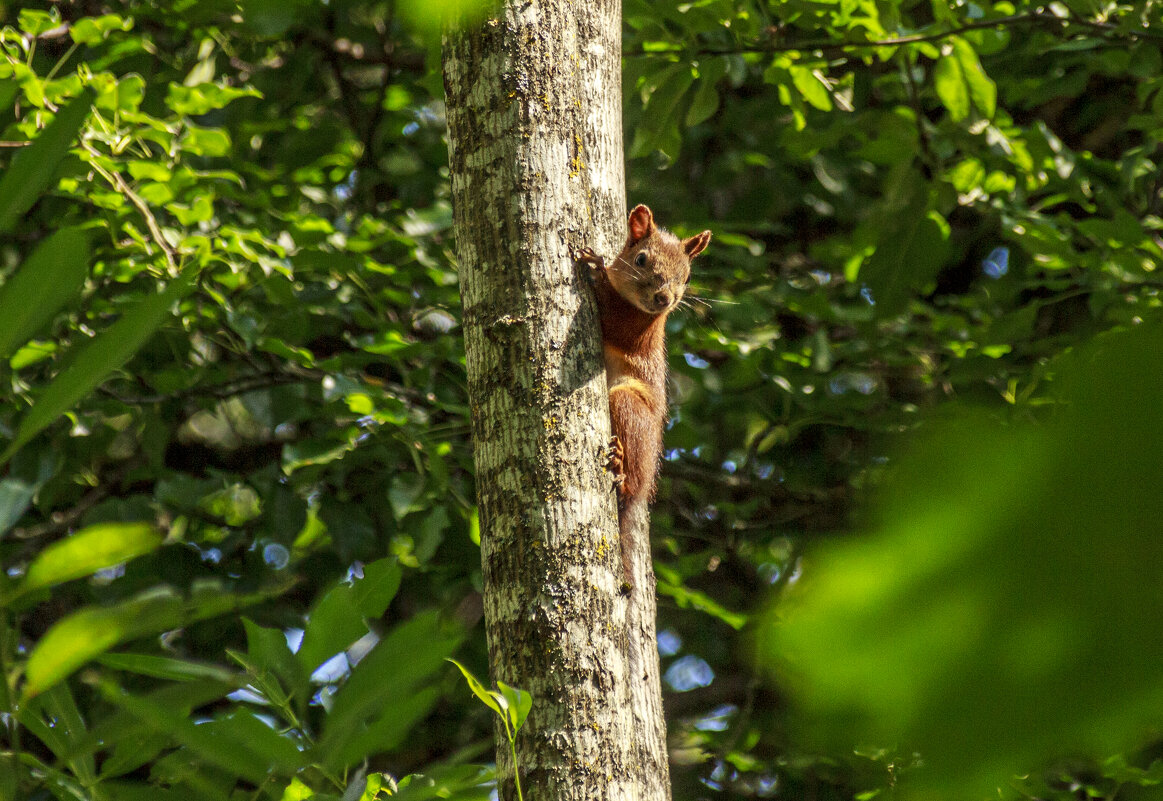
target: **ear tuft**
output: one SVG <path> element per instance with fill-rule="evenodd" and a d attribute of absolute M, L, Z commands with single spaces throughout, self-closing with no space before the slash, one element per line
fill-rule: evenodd
<path fill-rule="evenodd" d="M 706 230 L 700 233 L 682 241 L 682 246 L 689 259 L 692 259 L 704 250 L 710 242 L 712 234 L 710 230 Z"/>
<path fill-rule="evenodd" d="M 629 214 L 629 243 L 631 244 L 647 238 L 655 229 L 652 212 L 647 206 L 639 204 Z"/>

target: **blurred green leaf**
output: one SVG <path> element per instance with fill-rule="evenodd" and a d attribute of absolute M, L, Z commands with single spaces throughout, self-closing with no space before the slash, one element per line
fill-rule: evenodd
<path fill-rule="evenodd" d="M 261 96 L 259 92 L 251 87 L 239 88 L 211 83 L 200 83 L 194 86 L 185 86 L 171 82 L 165 102 L 176 114 L 186 116 L 200 116 L 217 109 L 223 108 L 239 98 Z"/>
<path fill-rule="evenodd" d="M 441 621 L 436 611 L 419 614 L 391 629 L 375 647 L 359 662 L 338 692 L 318 746 L 321 762 L 336 768 L 353 763 L 374 750 L 386 748 L 399 741 L 426 712 L 439 696 L 435 688 L 425 689 L 424 685 L 432 681 L 446 658 L 457 648 L 463 635 L 452 624 Z"/>
<path fill-rule="evenodd" d="M 68 762 L 70 769 L 79 780 L 87 785 L 92 783 L 96 777 L 96 762 L 91 754 L 84 754 L 74 757 L 70 755 L 79 743 L 83 741 L 87 732 L 87 726 L 69 686 L 67 682 L 61 682 L 37 699 L 39 705 L 52 723 L 52 728 L 59 732 L 66 751 L 57 755 Z"/>
<path fill-rule="evenodd" d="M 995 83 L 987 76 L 972 45 L 962 37 L 953 37 L 951 41 L 953 48 L 953 54 L 960 66 L 960 71 L 964 79 L 969 99 L 982 117 L 986 119 L 992 119 L 996 112 L 997 90 Z"/>
<path fill-rule="evenodd" d="M 90 526 L 43 549 L 30 565 L 21 586 L 22 591 L 29 592 L 89 575 L 99 570 L 116 565 L 152 551 L 162 543 L 162 537 L 151 525 L 130 523 L 107 523 Z"/>
<path fill-rule="evenodd" d="M 869 289 L 877 316 L 891 316 L 904 310 L 914 291 L 921 289 L 934 279 L 944 263 L 948 248 L 949 226 L 938 213 L 929 209 L 928 184 L 918 179 L 910 182 L 904 190 L 906 206 L 898 213 L 892 214 L 883 221 L 875 251 L 860 269 L 858 278 Z"/>
<path fill-rule="evenodd" d="M 23 416 L 14 438 L 0 456 L 0 462 L 8 461 L 12 454 L 94 389 L 112 371 L 124 364 L 144 343 L 170 312 L 170 308 L 190 287 L 194 277 L 193 271 L 188 271 L 170 282 L 163 292 L 145 297 L 109 328 L 91 341 L 76 348 L 69 363 L 42 392 L 34 406 Z"/>
<path fill-rule="evenodd" d="M 91 89 L 85 89 L 81 94 L 60 110 L 52 121 L 28 147 L 22 148 L 0 178 L 0 234 L 10 230 L 16 222 L 50 186 L 58 164 L 67 152 L 89 114 L 95 95 Z"/>
<path fill-rule="evenodd" d="M 33 697 L 51 687 L 91 659 L 119 643 L 180 626 L 182 619 L 182 600 L 171 592 L 155 592 L 110 608 L 84 608 L 57 623 L 42 636 L 28 658 L 24 691 L 26 697 Z"/>
<path fill-rule="evenodd" d="M 307 673 L 311 673 L 332 656 L 344 650 L 361 637 L 369 632 L 356 599 L 354 587 L 347 584 L 340 584 L 327 592 L 311 611 L 300 647 L 296 655 L 299 663 Z"/>
<path fill-rule="evenodd" d="M 969 117 L 971 108 L 975 108 L 983 118 L 991 119 L 996 111 L 996 85 L 985 73 L 975 51 L 970 43 L 961 37 L 952 37 L 950 41 L 951 51 L 939 59 L 933 70 L 934 84 L 939 97 L 956 123 Z"/>
<path fill-rule="evenodd" d="M 101 775 L 105 777 L 123 775 L 150 761 L 164 748 L 171 748 L 173 744 L 168 738 L 157 736 L 156 729 L 122 707 L 93 727 L 84 742 L 75 749 L 75 754 L 88 753 L 114 746 L 112 754 L 101 763 Z M 148 702 L 188 717 L 194 709 L 219 701 L 240 685 L 234 677 L 229 683 L 210 679 L 195 679 L 167 685 L 146 695 Z"/>
<path fill-rule="evenodd" d="M 109 701 L 126 711 L 157 732 L 164 734 L 194 751 L 208 762 L 256 784 L 264 783 L 272 769 L 284 771 L 294 770 L 300 762 L 299 751 L 291 740 L 283 738 L 248 712 L 241 710 L 232 715 L 200 724 L 193 722 L 181 711 L 165 706 L 145 697 L 132 695 L 114 686 L 106 685 L 104 695 Z"/>
<path fill-rule="evenodd" d="M 37 642 L 26 662 L 24 694 L 27 699 L 48 689 L 86 663 L 118 644 L 231 612 L 266 599 L 282 591 L 282 587 L 245 594 L 224 593 L 220 587 L 195 587 L 188 598 L 183 598 L 167 587 L 160 587 L 111 607 L 85 607 L 54 624 Z"/>
<path fill-rule="evenodd" d="M 823 111 L 832 111 L 833 105 L 829 89 L 825 81 L 820 78 L 818 71 L 807 67 L 792 65 L 788 70 L 796 88 L 808 103 Z"/>
<path fill-rule="evenodd" d="M 59 230 L 37 246 L 12 277 L 0 285 L 0 333 L 0 359 L 7 359 L 32 336 L 51 321 L 56 314 L 80 289 L 88 275 L 89 247 L 87 239 L 79 229 L 70 227 Z"/>
<path fill-rule="evenodd" d="M 248 644 L 247 653 L 253 663 L 258 669 L 268 671 L 277 676 L 285 683 L 289 691 L 303 693 L 307 685 L 308 673 L 295 658 L 287 643 L 285 634 L 281 630 L 262 627 L 247 618 L 243 618 Z"/>
<path fill-rule="evenodd" d="M 225 683 L 240 683 L 239 677 L 230 671 L 216 665 L 147 654 L 125 653 L 105 653 L 95 658 L 99 663 L 110 668 L 156 678 L 178 681 L 190 681 L 207 679 Z"/>
<path fill-rule="evenodd" d="M 26 8 L 20 10 L 17 19 L 20 30 L 32 37 L 36 37 L 59 26 L 61 22 L 59 11 L 54 7 L 48 11 Z"/>
<path fill-rule="evenodd" d="M 394 558 L 384 558 L 363 566 L 363 578 L 356 582 L 354 588 L 356 604 L 364 617 L 374 619 L 382 617 L 399 589 L 403 574 L 403 570 Z"/>
<path fill-rule="evenodd" d="M 970 109 L 970 97 L 961 62 L 955 54 L 943 55 L 933 68 L 934 85 L 938 95 L 954 122 L 959 122 L 968 117 Z"/>
<path fill-rule="evenodd" d="M 36 492 L 36 486 L 18 479 L 7 478 L 0 481 L 0 537 L 13 527 L 31 504 Z"/>
<path fill-rule="evenodd" d="M 84 17 L 71 24 L 69 32 L 73 41 L 79 44 L 94 45 L 104 40 L 114 31 L 129 31 L 132 27 L 132 19 L 127 19 L 115 14 L 108 14 L 98 17 Z"/>
<path fill-rule="evenodd" d="M 795 688 L 803 723 L 832 748 L 885 743 L 920 752 L 926 767 L 911 772 L 907 783 L 926 793 L 982 796 L 1055 755 L 1076 752 L 1098 754 L 1135 749 L 1163 714 L 1158 665 L 1163 663 L 1163 595 L 1156 574 L 1163 561 L 1163 540 L 1155 534 L 1163 514 L 1156 455 L 1163 450 L 1163 428 L 1153 411 L 1163 389 L 1163 375 L 1155 368 L 1163 333 L 1158 324 L 1108 338 L 1059 365 L 1067 388 L 1050 423 L 1003 426 L 973 414 L 932 432 L 897 469 L 874 536 L 816 552 L 772 631 L 779 670 Z"/>

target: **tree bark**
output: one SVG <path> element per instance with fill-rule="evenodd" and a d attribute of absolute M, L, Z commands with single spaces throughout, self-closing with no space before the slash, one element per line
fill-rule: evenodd
<path fill-rule="evenodd" d="M 531 692 L 534 704 L 516 745 L 524 798 L 537 800 L 670 799 L 655 629 L 655 585 L 644 516 L 639 523 L 633 554 L 635 592 L 621 596 L 622 572 L 614 490 L 605 465 L 611 431 L 597 313 L 587 275 L 572 262 L 571 249 L 586 245 L 611 257 L 619 251 L 626 227 L 621 117 L 619 0 L 510 0 L 487 19 L 450 30 L 445 41 L 444 70 L 449 126 L 449 153 L 481 530 L 485 613 L 492 677 Z M 501 799 L 516 799 L 512 761 L 504 735 L 498 734 L 497 763 Z"/>

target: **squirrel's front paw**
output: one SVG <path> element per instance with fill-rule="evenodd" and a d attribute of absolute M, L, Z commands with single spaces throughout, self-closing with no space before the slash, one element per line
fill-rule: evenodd
<path fill-rule="evenodd" d="M 605 269 L 604 261 L 602 257 L 597 255 L 590 247 L 583 247 L 573 252 L 573 256 L 576 262 L 589 265 L 592 269 L 601 270 Z"/>

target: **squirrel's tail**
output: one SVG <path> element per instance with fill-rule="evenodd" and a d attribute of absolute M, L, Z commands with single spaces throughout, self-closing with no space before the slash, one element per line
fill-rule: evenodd
<path fill-rule="evenodd" d="M 619 504 L 618 516 L 619 528 L 621 557 L 623 569 L 621 592 L 626 595 L 630 595 L 634 587 L 633 557 L 634 553 L 634 520 L 637 516 L 637 499 L 630 498 Z"/>

